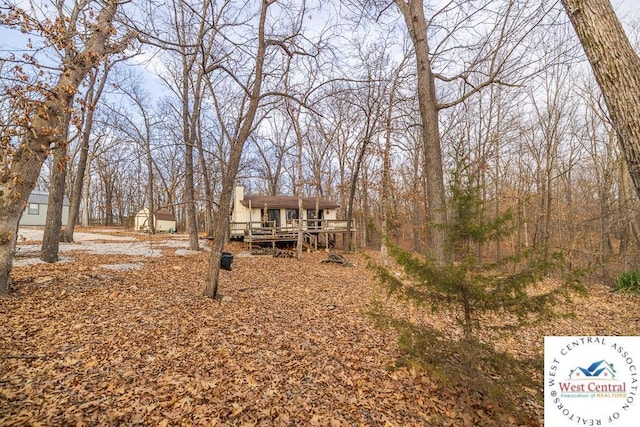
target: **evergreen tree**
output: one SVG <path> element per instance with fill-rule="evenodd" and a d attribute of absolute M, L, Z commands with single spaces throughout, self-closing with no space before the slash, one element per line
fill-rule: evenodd
<path fill-rule="evenodd" d="M 389 253 L 404 269 L 406 278 L 399 278 L 389 272 L 386 267 L 378 265 L 373 266 L 382 282 L 388 285 L 389 293 L 398 295 L 419 305 L 429 304 L 436 310 L 448 310 L 453 308 L 467 341 L 474 341 L 474 329 L 478 327 L 481 314 L 489 312 L 501 312 L 514 316 L 521 321 L 550 316 L 552 303 L 560 296 L 568 297 L 569 287 L 565 286 L 546 293 L 529 293 L 531 286 L 540 281 L 551 267 L 534 250 L 519 253 L 495 263 L 483 264 L 477 255 L 477 245 L 489 242 L 510 232 L 511 212 L 507 211 L 496 218 L 487 218 L 478 184 L 472 175 L 465 173 L 467 168 L 463 164 L 453 176 L 450 192 L 450 223 L 437 225 L 445 229 L 452 261 L 443 265 L 432 259 L 422 259 L 388 242 Z M 561 254 L 556 254 L 550 262 L 556 266 L 560 266 Z"/>

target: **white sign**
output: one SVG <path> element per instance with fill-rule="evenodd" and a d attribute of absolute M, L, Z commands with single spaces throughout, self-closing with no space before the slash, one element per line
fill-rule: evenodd
<path fill-rule="evenodd" d="M 567 336 L 561 337 L 552 336 L 545 337 L 544 374 L 544 414 L 545 426 L 555 427 L 576 426 L 593 426 L 636 427 L 640 426 L 640 371 L 640 337 L 634 336 Z"/>

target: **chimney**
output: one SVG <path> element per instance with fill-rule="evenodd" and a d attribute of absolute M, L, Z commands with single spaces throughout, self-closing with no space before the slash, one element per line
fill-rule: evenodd
<path fill-rule="evenodd" d="M 240 203 L 243 199 L 244 201 L 244 187 L 242 186 L 236 186 L 234 190 L 234 199 L 235 203 Z"/>

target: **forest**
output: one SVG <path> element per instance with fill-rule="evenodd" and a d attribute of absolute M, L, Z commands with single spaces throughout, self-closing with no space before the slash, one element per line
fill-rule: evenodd
<path fill-rule="evenodd" d="M 49 191 L 55 200 L 67 194 L 72 204 L 65 239 L 72 240 L 75 223 L 132 226 L 134 215 L 143 208 L 172 210 L 182 231 L 214 233 L 215 215 L 225 214 L 233 185 L 245 185 L 249 194 L 322 196 L 339 202 L 342 216 L 356 219 L 357 247 L 378 247 L 384 234 L 409 250 L 442 252 L 444 238 L 438 225 L 448 222 L 453 176 L 481 190 L 482 217 L 495 218 L 508 211 L 513 214 L 511 234 L 478 249 L 480 258 L 496 259 L 527 247 L 565 250 L 576 266 L 605 264 L 614 256 L 629 264 L 639 239 L 633 185 L 605 101 L 562 6 L 556 2 L 523 1 L 439 2 L 383 2 L 353 0 L 348 2 L 227 2 L 113 3 L 110 11 L 91 1 L 44 3 L 24 9 L 7 1 L 2 10 L 5 40 L 3 63 L 3 188 L 19 211 L 31 188 Z M 22 190 L 12 195 L 8 185 L 15 179 L 21 139 L 39 124 L 45 128 L 29 174 L 21 173 Z M 109 34 L 99 41 L 91 31 L 104 20 Z M 628 33 L 632 44 L 638 28 L 627 18 Z M 65 106 L 42 105 L 51 97 L 65 100 Z M 37 123 L 30 119 L 33 114 L 56 122 Z M 99 55 L 88 64 L 82 55 Z M 415 38 L 422 31 L 428 38 Z"/>
<path fill-rule="evenodd" d="M 640 189 L 640 20 L 626 2 L 611 5 L 608 0 L 334 0 L 171 0 L 167 1 L 71 0 L 24 2 L 0 1 L 0 121 L 0 296 L 24 295 L 25 267 L 13 267 L 19 249 L 19 221 L 33 190 L 49 192 L 49 205 L 39 258 L 55 269 L 64 245 L 75 241 L 76 228 L 106 227 L 134 232 L 134 217 L 142 209 L 171 211 L 188 249 L 201 257 L 193 291 L 219 300 L 220 256 L 227 247 L 233 188 L 243 186 L 247 194 L 325 198 L 338 202 L 338 217 L 354 223 L 354 233 L 336 249 L 346 254 L 364 252 L 372 279 L 420 305 L 459 303 L 461 343 L 487 340 L 479 320 L 488 312 L 507 312 L 521 320 L 532 313 L 541 314 L 570 288 L 611 287 L 638 266 L 640 237 L 637 212 Z M 367 308 L 378 321 L 414 337 L 413 327 L 378 312 L 375 306 Z M 548 281 L 531 296 L 523 288 L 544 279 Z M 64 199 L 69 199 L 69 220 L 61 225 Z M 485 422 L 485 406 L 482 413 L 464 423 Z M 149 243 L 158 238 L 151 223 Z M 405 281 L 392 271 L 403 267 Z M 430 290 L 404 285 L 419 282 Z M 302 245 L 297 241 L 298 261 L 302 259 Z M 235 282 L 234 293 L 245 290 Z M 466 346 L 451 352 L 463 355 Z"/>

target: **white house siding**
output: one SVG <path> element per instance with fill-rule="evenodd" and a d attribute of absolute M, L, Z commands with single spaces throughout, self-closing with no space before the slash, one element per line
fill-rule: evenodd
<path fill-rule="evenodd" d="M 330 220 L 336 220 L 337 218 L 337 210 L 333 209 L 329 209 L 325 210 L 323 215 L 324 215 L 323 219 Z"/>
<path fill-rule="evenodd" d="M 233 208 L 231 218 L 231 222 L 245 223 L 249 223 L 251 221 L 260 221 L 260 209 L 254 209 L 250 210 L 242 204 L 242 200 L 244 200 L 244 187 L 239 186 L 235 187 L 234 194 Z"/>
<path fill-rule="evenodd" d="M 175 232 L 176 230 L 176 221 L 158 220 L 156 220 L 156 231 L 168 232 L 169 231 Z"/>
<path fill-rule="evenodd" d="M 147 231 L 149 228 L 149 208 L 142 208 L 136 215 L 134 219 L 134 229 L 137 231 Z M 156 216 L 155 223 L 155 227 L 156 231 L 164 232 L 171 231 L 176 232 L 176 220 L 157 219 Z"/>
<path fill-rule="evenodd" d="M 242 203 L 245 199 L 244 192 L 244 187 L 239 186 L 235 188 L 234 195 L 233 208 L 231 216 L 231 222 L 238 223 L 262 223 L 262 208 L 265 206 L 263 202 L 256 207 L 252 205 L 250 210 L 247 202 Z M 268 209 L 278 209 L 280 213 L 281 226 L 293 226 L 287 222 L 293 223 L 293 221 L 287 221 L 286 213 L 288 208 L 282 208 L 276 205 L 269 207 L 269 201 L 266 196 Z M 337 220 L 337 209 L 333 208 L 323 209 L 322 218 L 326 220 Z M 308 220 L 306 207 L 302 212 L 303 220 Z M 294 204 L 297 206 L 297 199 Z"/>
<path fill-rule="evenodd" d="M 37 191 L 33 191 L 29 197 L 28 203 L 24 210 L 19 223 L 20 226 L 45 226 L 48 209 L 48 202 L 49 196 L 47 192 Z M 62 225 L 66 226 L 68 221 L 70 204 L 68 198 L 64 197 L 63 201 L 62 218 Z"/>
<path fill-rule="evenodd" d="M 146 207 L 137 213 L 134 219 L 134 229 L 137 231 L 148 230 L 149 224 L 148 220 L 149 216 L 149 211 Z"/>

